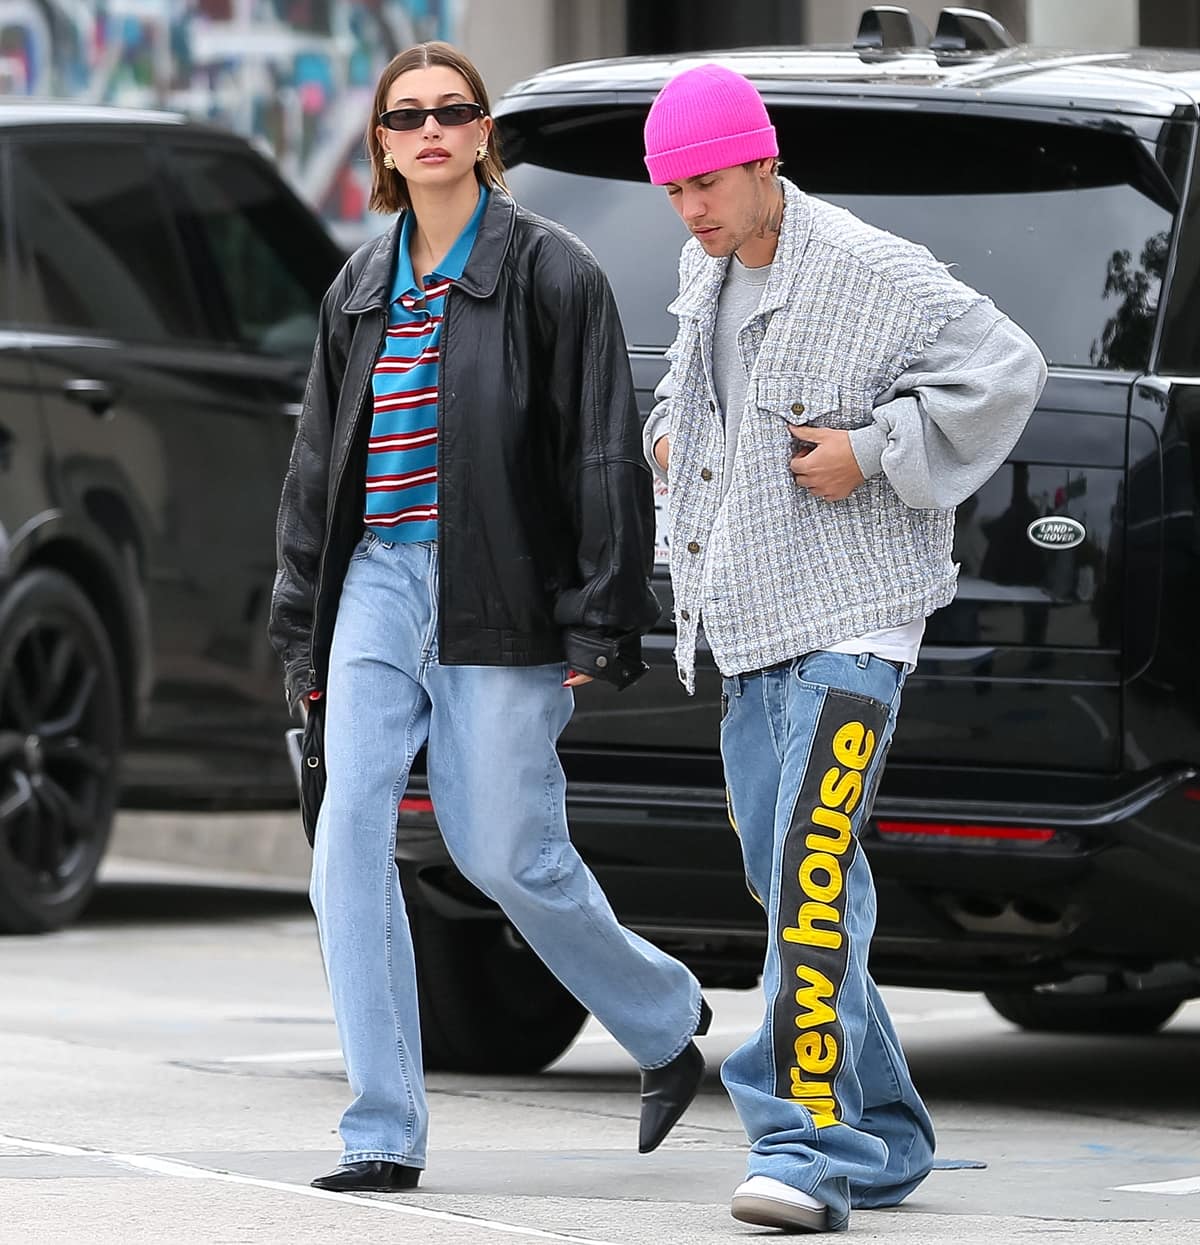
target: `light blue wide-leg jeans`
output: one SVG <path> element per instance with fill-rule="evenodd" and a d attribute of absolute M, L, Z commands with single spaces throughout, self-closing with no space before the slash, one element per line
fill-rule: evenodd
<path fill-rule="evenodd" d="M 565 811 L 565 781 L 555 747 L 575 704 L 562 663 L 528 667 L 441 666 L 437 650 L 437 545 L 388 543 L 367 534 L 353 555 L 339 603 L 326 692 L 325 749 L 328 783 L 317 826 L 311 895 L 353 1100 L 342 1117 L 343 1163 L 374 1159 L 425 1166 L 428 1112 L 424 1091 L 414 954 L 395 858 L 397 810 L 414 756 L 426 739 L 430 793 L 446 847 L 465 876 L 500 905 L 517 930 L 569 991 L 587 1007 L 642 1068 L 662 1067 L 685 1048 L 699 1021 L 700 985 L 683 965 L 620 925 L 598 884 L 570 842 Z"/>
<path fill-rule="evenodd" d="M 904 677 L 899 667 L 871 656 L 814 652 L 778 668 L 724 680 L 721 742 L 733 817 L 740 836 L 748 882 L 764 904 L 769 931 L 763 979 L 765 1014 L 761 1029 L 726 1059 L 721 1074 L 751 1142 L 747 1174 L 773 1177 L 827 1203 L 833 1230 L 846 1228 L 851 1207 L 896 1205 L 930 1172 L 935 1144 L 932 1122 L 915 1088 L 885 1005 L 868 971 L 868 951 L 876 920 L 875 886 L 857 834 L 869 814 L 896 720 Z"/>

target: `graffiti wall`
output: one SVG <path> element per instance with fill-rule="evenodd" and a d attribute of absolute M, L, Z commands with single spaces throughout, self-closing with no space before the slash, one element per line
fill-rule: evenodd
<path fill-rule="evenodd" d="M 366 214 L 368 186 L 361 142 L 376 74 L 396 52 L 421 39 L 453 39 L 452 0 L 0 0 L 0 94 L 49 96 L 141 108 L 173 108 L 229 127 L 266 145 L 299 193 L 322 212 L 338 234 L 351 242 L 371 227 Z"/>

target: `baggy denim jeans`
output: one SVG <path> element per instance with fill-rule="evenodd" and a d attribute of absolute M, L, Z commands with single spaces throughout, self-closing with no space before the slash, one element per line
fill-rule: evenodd
<path fill-rule="evenodd" d="M 574 708 L 564 666 L 494 667 L 439 665 L 437 647 L 437 544 L 387 543 L 367 533 L 353 554 L 340 599 L 326 691 L 325 751 L 328 781 L 317 824 L 311 894 L 353 1101 L 342 1116 L 343 1161 L 384 1160 L 422 1168 L 426 1163 L 427 1124 L 413 947 L 395 860 L 397 810 L 415 754 L 427 740 L 429 789 L 448 852 L 466 877 L 500 905 L 513 925 L 553 972 L 644 1069 L 664 1065 L 685 1049 L 699 1021 L 700 984 L 684 966 L 619 924 L 605 896 L 570 842 L 565 812 L 565 779 L 554 747 Z"/>
<path fill-rule="evenodd" d="M 831 1229 L 846 1229 L 850 1208 L 896 1205 L 915 1188 L 931 1169 L 935 1142 L 931 1120 L 915 1088 L 889 1015 L 868 970 L 868 952 L 876 917 L 875 887 L 858 835 L 870 811 L 896 720 L 904 676 L 896 665 L 876 658 L 818 651 L 769 670 L 723 680 L 721 742 L 733 820 L 740 836 L 748 884 L 767 912 L 768 936 L 763 981 L 766 1011 L 761 1029 L 726 1059 L 721 1074 L 751 1142 L 747 1173 L 777 1179 L 828 1204 Z"/>

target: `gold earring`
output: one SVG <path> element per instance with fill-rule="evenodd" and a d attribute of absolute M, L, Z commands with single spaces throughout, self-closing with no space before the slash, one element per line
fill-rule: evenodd
<path fill-rule="evenodd" d="M 482 162 L 488 157 L 488 149 L 486 143 L 481 143 L 476 152 L 476 162 Z"/>
<path fill-rule="evenodd" d="M 392 153 L 389 151 L 383 155 L 383 166 L 389 170 L 395 171 L 397 166 L 395 159 Z"/>

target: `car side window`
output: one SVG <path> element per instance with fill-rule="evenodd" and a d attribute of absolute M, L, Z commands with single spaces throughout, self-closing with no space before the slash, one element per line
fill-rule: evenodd
<path fill-rule="evenodd" d="M 158 189 L 145 143 L 129 141 L 106 141 L 89 137 L 88 142 L 22 141 L 13 145 L 13 198 L 16 241 L 29 270 L 30 283 L 17 309 L 21 322 L 32 327 L 66 328 L 129 340 L 151 342 L 192 336 L 195 331 L 194 303 L 165 206 Z"/>
<path fill-rule="evenodd" d="M 285 190 L 251 158 L 222 150 L 215 151 L 179 145 L 170 152 L 173 182 L 184 198 L 183 209 L 198 244 L 210 261 L 196 274 L 208 297 L 221 307 L 219 336 L 243 348 L 269 355 L 308 359 L 315 338 L 320 301 L 337 269 L 335 256 L 331 267 L 332 244 Z"/>

